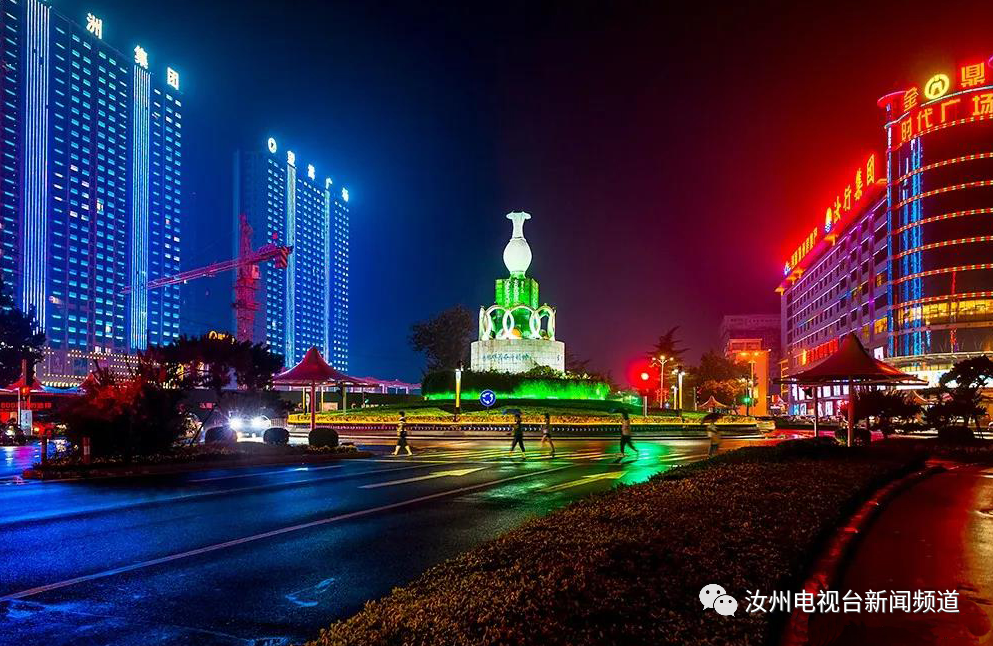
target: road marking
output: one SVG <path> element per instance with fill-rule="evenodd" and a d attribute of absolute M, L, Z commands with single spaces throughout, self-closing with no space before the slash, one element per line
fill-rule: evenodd
<path fill-rule="evenodd" d="M 461 487 L 454 489 L 425 495 L 406 500 L 286 527 L 153 559 L 32 588 L 0 597 L 0 601 L 6 601 L 20 599 L 85 582 L 108 577 L 186 558 L 279 536 L 302 530 L 378 513 L 440 498 L 469 492 L 508 482 L 567 469 L 572 467 L 568 465 L 559 467 L 521 474 L 500 479 Z"/>
<path fill-rule="evenodd" d="M 665 462 L 676 461 L 680 460 L 689 459 L 693 459 L 696 455 L 670 455 L 666 456 L 661 456 L 658 461 Z M 701 457 L 704 454 L 700 454 Z"/>
<path fill-rule="evenodd" d="M 371 484 L 361 486 L 358 488 L 366 489 L 370 489 L 409 483 L 438 478 L 443 477 L 461 477 L 484 469 L 485 467 L 474 468 L 434 472 L 423 476 Z"/>
<path fill-rule="evenodd" d="M 618 479 L 626 473 L 623 471 L 615 471 L 598 474 L 583 476 L 581 479 L 556 485 L 542 489 L 543 492 L 552 492 L 586 484 L 599 480 L 610 479 Z"/>
<path fill-rule="evenodd" d="M 225 489 L 195 492 L 132 502 L 126 502 L 103 506 L 77 509 L 70 512 L 51 515 L 27 516 L 0 519 L 0 526 L 29 522 L 42 522 L 101 512 L 112 511 L 125 508 L 130 509 L 145 506 L 150 506 L 162 503 L 177 502 L 228 494 L 280 488 L 285 486 L 309 484 L 369 475 L 422 468 L 430 465 L 422 463 L 388 469 L 371 469 L 364 471 L 313 478 L 300 479 L 282 482 L 268 483 Z"/>
<path fill-rule="evenodd" d="M 192 479 L 188 482 L 205 482 L 221 480 L 278 474 L 284 474 L 303 471 L 309 472 L 330 469 L 341 468 L 345 465 L 334 465 L 315 467 L 306 466 L 290 468 L 265 472 L 239 474 L 206 478 Z"/>

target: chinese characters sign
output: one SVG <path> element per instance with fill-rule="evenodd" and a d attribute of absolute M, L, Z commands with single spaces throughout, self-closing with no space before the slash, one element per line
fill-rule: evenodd
<path fill-rule="evenodd" d="M 824 217 L 823 234 L 828 241 L 832 242 L 837 238 L 838 224 L 845 215 L 858 208 L 868 197 L 876 186 L 884 184 L 885 180 L 877 177 L 876 153 L 872 153 L 864 164 L 855 170 L 849 183 L 837 194 L 832 203 L 827 206 Z M 784 266 L 784 276 L 788 276 L 821 238 L 821 227 L 815 227 L 793 253 Z"/>
<path fill-rule="evenodd" d="M 901 115 L 888 125 L 891 130 L 890 149 L 894 150 L 927 132 L 967 120 L 993 118 L 993 70 L 987 61 L 973 61 L 959 66 L 954 74 L 939 73 L 932 76 L 920 89 L 915 87 L 888 95 L 879 101 L 881 107 L 890 109 L 892 115 Z"/>

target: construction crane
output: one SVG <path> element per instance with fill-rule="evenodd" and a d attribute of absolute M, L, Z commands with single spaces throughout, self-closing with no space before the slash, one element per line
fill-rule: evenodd
<path fill-rule="evenodd" d="M 203 267 L 186 271 L 170 276 L 160 277 L 145 284 L 145 290 L 151 290 L 200 278 L 211 277 L 230 270 L 236 270 L 237 274 L 234 290 L 235 299 L 232 306 L 235 311 L 236 325 L 236 339 L 241 340 L 252 340 L 255 315 L 259 308 L 257 294 L 260 275 L 259 265 L 272 260 L 276 268 L 285 269 L 288 263 L 288 258 L 294 248 L 268 243 L 253 251 L 251 242 L 252 230 L 245 215 L 240 214 L 239 253 L 237 258 L 219 262 Z M 126 294 L 131 291 L 130 286 L 121 291 Z"/>

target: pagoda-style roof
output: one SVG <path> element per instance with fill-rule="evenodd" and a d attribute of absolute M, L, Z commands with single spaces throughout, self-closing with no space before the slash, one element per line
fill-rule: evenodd
<path fill-rule="evenodd" d="M 777 381 L 802 385 L 821 385 L 835 383 L 842 384 L 850 381 L 864 384 L 927 383 L 920 379 L 871 356 L 865 349 L 854 333 L 849 333 L 842 338 L 839 349 L 833 354 L 812 368 Z"/>
<path fill-rule="evenodd" d="M 318 384 L 351 385 L 364 385 L 365 382 L 341 372 L 329 365 L 316 347 L 311 347 L 301 361 L 295 366 L 275 376 L 273 382 L 278 385 L 287 385 L 306 386 Z"/>
<path fill-rule="evenodd" d="M 709 410 L 722 409 L 727 409 L 730 407 L 715 399 L 715 398 L 712 394 L 707 401 L 699 405 L 697 409 L 705 409 Z"/>

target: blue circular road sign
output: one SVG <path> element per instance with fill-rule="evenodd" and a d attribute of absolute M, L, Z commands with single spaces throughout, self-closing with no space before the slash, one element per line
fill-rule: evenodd
<path fill-rule="evenodd" d="M 496 401 L 496 396 L 494 392 L 490 389 L 486 389 L 480 393 L 479 400 L 481 404 L 488 408 L 494 405 Z"/>

